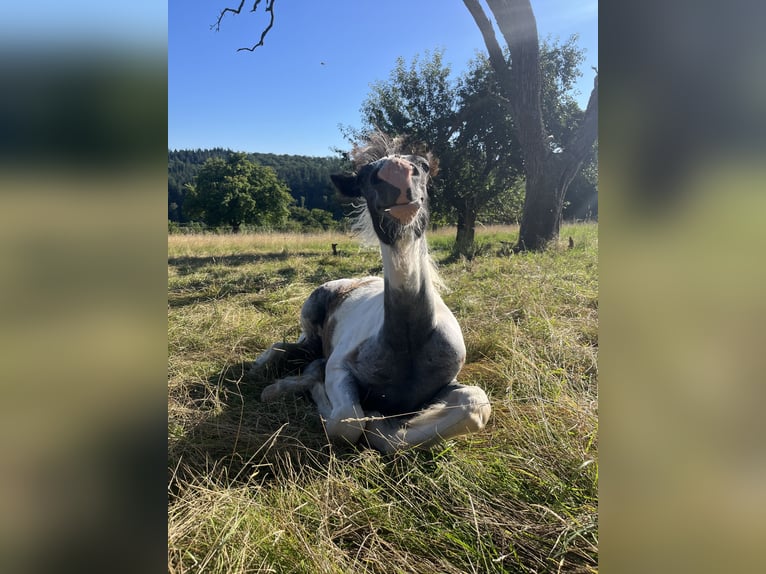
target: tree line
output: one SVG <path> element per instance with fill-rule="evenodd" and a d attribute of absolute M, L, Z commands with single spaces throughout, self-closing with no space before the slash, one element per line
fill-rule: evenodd
<path fill-rule="evenodd" d="M 339 201 L 329 176 L 349 168 L 341 157 L 323 157 L 262 153 L 245 153 L 242 158 L 255 165 L 270 168 L 281 182 L 285 184 L 289 199 L 286 206 L 288 213 L 286 220 L 275 226 L 286 229 L 307 230 L 327 229 L 334 226 L 343 219 L 346 207 Z M 195 187 L 201 169 L 207 161 L 218 160 L 225 161 L 238 153 L 224 148 L 168 151 L 168 219 L 171 224 L 185 225 L 195 222 L 213 225 L 213 223 L 200 216 L 202 212 L 190 203 L 190 187 Z M 240 223 L 256 223 L 258 217 L 254 218 Z"/>
<path fill-rule="evenodd" d="M 239 152 L 240 156 L 252 164 L 270 168 L 284 185 L 289 198 L 285 198 L 286 219 L 273 221 L 262 218 L 261 224 L 296 231 L 326 230 L 339 226 L 347 215 L 348 207 L 338 196 L 330 180 L 330 174 L 349 170 L 349 164 L 341 155 L 328 157 L 259 153 L 244 154 Z M 237 156 L 238 152 L 223 148 L 168 151 L 168 219 L 172 228 L 187 226 L 216 225 L 190 204 L 190 187 L 194 187 L 202 167 L 210 160 L 226 161 Z M 598 214 L 596 195 L 597 168 L 595 157 L 581 172 L 569 188 L 563 216 L 569 220 L 595 219 Z M 515 178 L 503 192 L 484 201 L 480 216 L 481 224 L 518 223 L 524 198 L 523 178 Z M 432 220 L 435 224 L 456 225 L 458 220 L 457 214 L 435 190 L 432 205 Z M 258 218 L 256 212 L 253 217 L 239 222 L 257 225 Z M 445 185 L 437 179 L 437 185 L 441 188 Z M 233 225 L 225 221 L 226 226 Z"/>

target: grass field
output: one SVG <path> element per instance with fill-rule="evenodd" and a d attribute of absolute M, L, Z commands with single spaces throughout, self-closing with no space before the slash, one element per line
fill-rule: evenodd
<path fill-rule="evenodd" d="M 446 443 L 434 451 L 382 455 L 374 451 L 328 445 L 314 406 L 302 396 L 267 405 L 259 402 L 260 387 L 243 376 L 247 365 L 272 342 L 297 339 L 300 306 L 311 291 L 322 282 L 338 278 L 383 273 L 378 249 L 360 248 L 354 239 L 340 234 L 308 235 L 168 236 L 168 369 L 169 477 L 168 572 L 382 573 L 596 572 L 598 559 L 597 354 L 598 296 L 597 225 L 564 225 L 561 244 L 544 253 L 507 255 L 507 246 L 517 237 L 517 228 L 489 228 L 477 231 L 478 255 L 471 261 L 447 262 L 455 230 L 444 230 L 429 236 L 432 254 L 450 291 L 442 296 L 461 323 L 467 347 L 467 362 L 458 380 L 485 388 L 494 411 L 485 431 Z M 332 256 L 331 243 L 337 243 L 340 255 Z M 575 241 L 573 250 L 565 247 L 569 236 Z"/>

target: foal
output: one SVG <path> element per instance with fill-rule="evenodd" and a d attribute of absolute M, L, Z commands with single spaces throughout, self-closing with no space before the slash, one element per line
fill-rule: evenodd
<path fill-rule="evenodd" d="M 429 161 L 422 156 L 386 153 L 362 166 L 355 175 L 332 175 L 333 183 L 344 196 L 363 198 L 366 204 L 361 224 L 375 231 L 382 253 L 384 276 L 335 280 L 318 287 L 304 303 L 300 318 L 302 333 L 297 343 L 276 343 L 254 362 L 251 371 L 257 374 L 282 369 L 297 359 L 307 364 L 300 375 L 283 377 L 264 389 L 260 398 L 267 403 L 288 394 L 309 391 L 325 424 L 328 437 L 355 443 L 363 436 L 372 447 L 387 452 L 415 447 L 427 448 L 454 436 L 482 430 L 492 411 L 484 390 L 458 383 L 455 378 L 464 364 L 466 352 L 460 326 L 437 292 L 435 274 L 424 237 L 428 221 L 428 198 L 426 190 L 430 168 Z"/>

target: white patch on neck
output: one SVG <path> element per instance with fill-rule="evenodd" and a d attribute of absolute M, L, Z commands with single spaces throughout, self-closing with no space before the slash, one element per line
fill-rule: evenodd
<path fill-rule="evenodd" d="M 429 287 L 431 283 L 430 274 L 431 266 L 424 243 L 425 239 L 411 241 L 398 241 L 395 248 L 381 243 L 381 251 L 384 271 L 384 275 L 390 287 L 413 293 L 419 291 L 424 283 Z"/>

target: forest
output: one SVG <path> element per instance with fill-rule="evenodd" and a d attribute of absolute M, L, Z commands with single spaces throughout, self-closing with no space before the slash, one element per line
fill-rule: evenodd
<path fill-rule="evenodd" d="M 308 227 L 318 227 L 314 224 L 317 220 L 326 222 L 328 217 L 333 221 L 340 221 L 344 214 L 344 206 L 337 199 L 329 174 L 344 171 L 346 163 L 341 158 L 327 157 L 314 157 L 295 155 L 281 155 L 265 153 L 248 153 L 247 158 L 254 163 L 272 168 L 280 179 L 286 184 L 294 201 L 290 218 L 294 224 L 304 224 Z M 231 150 L 220 148 L 202 150 L 168 150 L 168 221 L 180 224 L 189 223 L 190 219 L 183 209 L 184 202 L 187 192 L 184 185 L 193 183 L 195 177 L 206 160 L 213 158 L 225 158 L 232 154 Z M 328 214 L 314 212 L 312 217 L 312 210 L 320 210 Z"/>

